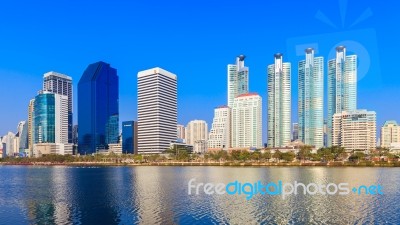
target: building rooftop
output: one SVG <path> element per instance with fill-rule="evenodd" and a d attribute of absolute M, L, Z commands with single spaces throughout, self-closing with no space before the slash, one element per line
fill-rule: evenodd
<path fill-rule="evenodd" d="M 174 74 L 170 72 L 159 67 L 155 67 L 155 68 L 150 69 L 138 72 L 138 78 L 145 76 L 156 74 L 161 74 L 169 77 L 176 80 L 177 78 L 178 77 Z"/>
<path fill-rule="evenodd" d="M 258 93 L 252 92 L 254 93 L 248 93 L 242 94 L 236 97 L 237 98 L 244 97 L 255 96 L 259 96 Z"/>
<path fill-rule="evenodd" d="M 72 79 L 71 77 L 64 74 L 59 73 L 57 72 L 51 71 L 46 73 L 45 73 L 43 77 L 46 78 L 52 76 L 54 76 L 69 80 L 73 80 Z"/>

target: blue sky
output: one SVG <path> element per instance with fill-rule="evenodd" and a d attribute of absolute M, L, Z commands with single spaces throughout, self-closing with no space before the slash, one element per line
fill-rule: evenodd
<path fill-rule="evenodd" d="M 184 124 L 193 119 L 205 119 L 211 125 L 214 107 L 226 104 L 226 65 L 234 62 L 236 55 L 243 54 L 247 56 L 246 63 L 250 68 L 250 90 L 263 96 L 264 132 L 266 127 L 266 67 L 273 62 L 273 53 L 282 52 L 285 60 L 292 62 L 292 120 L 297 122 L 297 60 L 302 58 L 295 53 L 308 45 L 317 46 L 317 55 L 324 56 L 326 61 L 335 44 L 342 42 L 350 46 L 349 51 L 360 55 L 360 69 L 363 73 L 358 83 L 358 107 L 377 111 L 378 128 L 387 120 L 400 120 L 399 107 L 396 100 L 400 94 L 400 78 L 397 66 L 400 49 L 399 40 L 400 3 L 386 0 L 384 4 L 372 0 L 362 1 L 331 0 L 327 1 L 261 1 L 257 0 L 239 1 L 157 1 L 153 0 L 139 1 L 20 1 L 16 0 L 0 2 L 0 92 L 1 100 L 0 135 L 15 130 L 19 121 L 26 120 L 28 103 L 41 88 L 43 73 L 54 70 L 73 77 L 75 95 L 74 110 L 76 119 L 77 105 L 77 84 L 87 65 L 100 60 L 110 63 L 118 72 L 120 79 L 120 121 L 136 119 L 137 71 L 159 66 L 178 75 L 178 122 Z"/>

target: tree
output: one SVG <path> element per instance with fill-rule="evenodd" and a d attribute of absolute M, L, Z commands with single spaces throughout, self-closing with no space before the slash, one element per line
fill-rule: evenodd
<path fill-rule="evenodd" d="M 261 154 L 262 159 L 266 159 L 267 161 L 268 163 L 270 159 L 271 159 L 272 155 L 270 150 L 268 149 L 266 149 L 262 155 Z"/>
<path fill-rule="evenodd" d="M 253 152 L 252 152 L 250 156 L 251 160 L 256 161 L 260 161 L 261 157 L 261 152 L 259 151 L 255 151 Z"/>
<path fill-rule="evenodd" d="M 287 153 L 282 153 L 281 155 L 281 159 L 287 162 L 292 162 L 295 157 L 295 153 L 291 152 L 285 152 Z"/>
<path fill-rule="evenodd" d="M 272 157 L 275 158 L 279 163 L 282 157 L 282 153 L 278 150 L 276 150 L 274 154 L 273 153 Z"/>
<path fill-rule="evenodd" d="M 311 153 L 312 147 L 308 145 L 303 145 L 305 146 L 301 146 L 299 152 L 297 156 L 299 160 L 302 160 L 303 162 L 308 158 L 309 158 Z"/>

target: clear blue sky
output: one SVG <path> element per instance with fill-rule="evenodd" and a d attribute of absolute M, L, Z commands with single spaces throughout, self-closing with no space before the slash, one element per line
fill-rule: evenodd
<path fill-rule="evenodd" d="M 27 119 L 27 109 L 29 101 L 41 88 L 43 73 L 53 70 L 74 77 L 74 110 L 76 123 L 77 101 L 77 84 L 87 65 L 100 60 L 110 63 L 118 72 L 120 79 L 120 121 L 136 119 L 136 101 L 137 71 L 159 66 L 178 75 L 178 122 L 184 124 L 193 119 L 205 119 L 211 127 L 214 106 L 226 104 L 226 65 L 233 62 L 237 54 L 247 55 L 246 63 L 250 68 L 250 91 L 259 93 L 263 97 L 264 131 L 266 127 L 266 67 L 273 62 L 273 53 L 282 52 L 285 60 L 292 60 L 292 121 L 297 121 L 297 60 L 302 59 L 295 53 L 308 45 L 317 46 L 319 55 L 328 58 L 334 45 L 342 41 L 355 48 L 348 50 L 360 54 L 363 73 L 358 83 L 358 107 L 376 111 L 378 118 L 378 128 L 387 120 L 394 119 L 400 121 L 399 98 L 400 94 L 399 57 L 400 48 L 399 41 L 400 2 L 394 1 L 350 1 L 340 0 L 318 1 L 261 1 L 257 0 L 237 1 L 157 1 L 153 0 L 137 1 L 27 1 L 8 1 L 0 2 L 0 93 L 1 99 L 0 136 L 10 130 L 15 132 L 18 122 Z"/>

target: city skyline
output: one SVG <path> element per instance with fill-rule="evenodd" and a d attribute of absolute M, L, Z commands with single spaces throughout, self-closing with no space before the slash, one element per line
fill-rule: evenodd
<path fill-rule="evenodd" d="M 382 57 L 398 52 L 398 46 L 387 47 L 387 40 L 396 39 L 396 35 L 385 35 L 390 31 L 379 25 L 379 21 L 384 20 L 390 24 L 393 20 L 387 20 L 387 8 L 371 2 L 362 3 L 357 10 L 354 4 L 349 2 L 345 29 L 339 25 L 339 2 L 333 1 L 329 4 L 313 2 L 305 4 L 291 3 L 298 9 L 309 9 L 310 14 L 303 16 L 293 23 L 281 22 L 286 27 L 278 37 L 271 37 L 270 32 L 262 32 L 260 28 L 275 24 L 265 22 L 279 14 L 274 11 L 262 18 L 264 26 L 258 21 L 246 27 L 252 39 L 238 35 L 228 38 L 228 30 L 238 26 L 229 24 L 228 19 L 221 19 L 211 16 L 221 31 L 211 28 L 215 33 L 215 42 L 208 46 L 209 40 L 202 43 L 201 39 L 208 36 L 204 34 L 198 37 L 194 36 L 208 27 L 210 19 L 203 22 L 195 21 L 194 28 L 199 28 L 198 32 L 188 27 L 188 36 L 182 36 L 192 40 L 187 43 L 178 40 L 172 41 L 179 35 L 168 32 L 171 36 L 163 40 L 151 39 L 142 47 L 128 44 L 128 38 L 133 37 L 141 43 L 144 39 L 129 32 L 123 37 L 124 31 L 118 23 L 126 24 L 120 16 L 107 22 L 122 38 L 119 43 L 115 39 L 95 37 L 92 44 L 92 32 L 96 35 L 96 30 L 87 26 L 90 21 L 81 18 L 81 23 L 86 26 L 77 26 L 75 30 L 71 30 L 70 24 L 77 25 L 76 21 L 66 22 L 57 18 L 52 21 L 43 22 L 38 28 L 45 33 L 32 35 L 30 43 L 35 43 L 42 37 L 41 45 L 32 45 L 22 44 L 23 50 L 16 48 L 20 40 L 9 33 L 2 35 L 8 46 L 2 46 L 6 56 L 0 62 L 0 73 L 3 80 L 8 85 L 0 89 L 3 96 L 9 96 L 10 91 L 21 89 L 12 101 L 7 99 L 3 103 L 4 115 L 0 122 L 1 136 L 10 130 L 15 132 L 18 122 L 27 119 L 27 104 L 35 95 L 41 85 L 41 78 L 45 72 L 53 70 L 71 76 L 74 81 L 74 92 L 77 93 L 77 83 L 83 70 L 88 64 L 102 59 L 118 68 L 121 79 L 121 121 L 136 120 L 136 102 L 135 75 L 138 71 L 158 65 L 169 69 L 179 75 L 178 123 L 185 124 L 195 118 L 204 119 L 208 124 L 212 123 L 213 109 L 226 101 L 226 88 L 213 88 L 215 83 L 226 86 L 226 64 L 233 61 L 235 55 L 246 54 L 246 64 L 252 69 L 249 84 L 252 90 L 260 94 L 266 100 L 265 83 L 266 85 L 265 69 L 273 53 L 279 51 L 288 56 L 292 54 L 294 46 L 287 48 L 286 44 L 288 38 L 333 32 L 371 28 L 375 28 L 378 39 L 368 41 L 375 42 L 380 48 L 378 53 L 372 48 L 368 49 L 370 56 L 380 54 L 380 61 L 371 61 L 372 65 L 380 65 L 381 71 L 370 70 L 358 84 L 358 108 L 366 108 L 377 112 L 377 127 L 383 125 L 386 120 L 399 120 L 399 115 L 393 110 L 385 110 L 386 104 L 380 100 L 399 94 L 397 87 L 400 82 L 391 70 L 395 64 L 395 57 Z M 62 32 L 53 25 L 65 28 L 68 34 L 74 38 L 70 41 L 63 39 L 50 39 L 46 36 L 51 31 Z M 318 11 L 327 12 L 330 8 L 332 13 L 328 16 L 338 28 L 334 29 L 314 18 Z M 375 15 L 349 29 L 353 21 L 369 6 Z M 74 37 L 80 30 L 84 34 L 81 41 L 88 49 L 76 55 L 76 47 L 71 46 L 73 40 L 78 41 Z M 320 44 L 315 53 L 329 59 L 331 46 Z M 153 27 L 155 21 L 146 21 L 137 29 L 143 31 Z M 363 38 L 349 33 L 337 42 L 348 40 L 359 40 Z M 292 101 L 292 122 L 297 122 L 296 101 Z M 74 100 L 74 124 L 78 123 L 77 118 L 77 98 L 75 93 Z M 297 25 L 306 23 L 312 25 L 309 30 L 300 30 Z M 292 64 L 292 75 L 296 76 L 296 61 L 287 58 Z M 159 55 L 145 54 L 145 50 L 159 49 Z M 46 11 L 57 6 L 45 4 L 38 12 Z M 200 68 L 207 64 L 207 75 L 193 68 Z M 248 23 L 254 15 L 237 22 L 241 25 Z M 197 104 L 203 105 L 204 110 L 190 110 Z M 15 21 L 16 24 L 27 23 L 37 23 L 35 19 L 31 21 Z M 107 40 L 102 51 L 96 50 L 97 46 Z M 375 73 L 381 80 L 370 82 L 369 77 L 374 77 Z M 207 10 L 212 13 L 220 12 L 218 3 L 216 8 Z M 259 10 L 270 8 L 269 4 L 259 5 Z M 104 10 L 108 4 L 95 5 L 100 10 Z M 266 129 L 264 123 L 263 142 L 266 142 Z M 293 91 L 292 100 L 297 99 L 297 91 Z M 225 6 L 234 10 L 237 6 L 233 4 Z M 297 87 L 296 79 L 292 79 L 292 87 Z M 293 10 L 294 16 L 302 14 L 298 10 Z M 254 2 L 249 2 L 246 7 L 254 7 Z M 27 61 L 32 55 L 36 56 L 36 60 Z M 146 8 L 150 6 L 144 3 L 139 7 Z M 190 52 L 182 51 L 190 45 Z M 177 16 L 168 22 L 177 22 Z M 105 21 L 96 15 L 95 20 Z M 126 47 L 125 54 L 118 54 Z M 263 101 L 263 109 L 265 109 L 267 101 Z M 264 110 L 263 121 L 266 121 L 266 114 Z M 117 3 L 127 5 L 126 9 L 130 8 L 128 3 Z M 172 32 L 181 32 L 173 27 Z M 83 10 L 90 5 L 82 5 Z M 188 21 L 194 20 L 189 16 Z M 77 18 L 83 17 L 79 13 Z M 15 18 L 11 14 L 8 18 Z M 46 55 L 53 55 L 49 59 Z M 10 4 L 9 8 L 16 7 Z"/>

